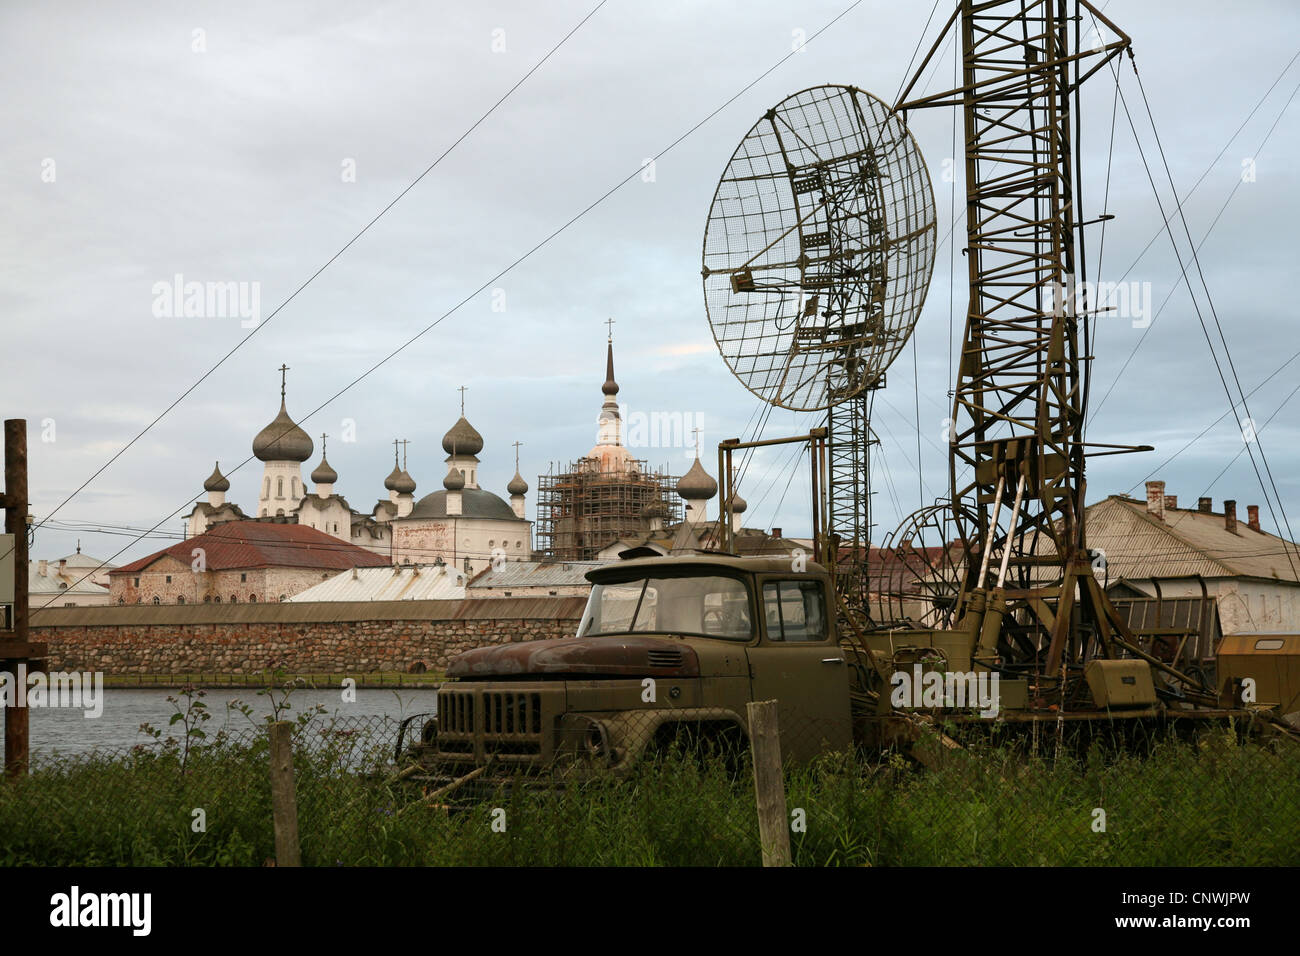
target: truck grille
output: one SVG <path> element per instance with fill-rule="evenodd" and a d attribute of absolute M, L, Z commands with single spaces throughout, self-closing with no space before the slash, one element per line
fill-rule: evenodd
<path fill-rule="evenodd" d="M 541 693 L 534 691 L 502 691 L 454 690 L 446 688 L 439 692 L 437 746 L 439 751 L 456 754 L 538 756 L 542 753 L 544 723 Z M 476 752 L 476 744 L 482 747 Z"/>

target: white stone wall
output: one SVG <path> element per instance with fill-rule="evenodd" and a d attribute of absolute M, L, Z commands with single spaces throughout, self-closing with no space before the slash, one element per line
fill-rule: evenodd
<path fill-rule="evenodd" d="M 470 562 L 470 573 L 476 573 L 490 566 L 494 550 L 500 550 L 508 561 L 528 560 L 531 554 L 531 524 L 520 521 L 461 517 L 454 518 L 393 522 L 393 563 L 431 563 L 438 558 L 464 571 L 466 557 Z"/>
<path fill-rule="evenodd" d="M 263 476 L 259 489 L 258 516 L 274 516 L 282 512 L 285 516 L 293 514 L 308 491 L 302 480 L 300 463 L 287 461 L 272 461 L 265 463 Z"/>
<path fill-rule="evenodd" d="M 1257 581 L 1241 578 L 1206 579 L 1207 594 L 1217 599 L 1222 634 L 1300 633 L 1300 586 L 1278 582 Z M 1160 581 L 1160 593 L 1164 598 L 1185 597 L 1200 597 L 1202 593 L 1199 582 L 1194 579 L 1176 579 Z M 1150 579 L 1130 582 L 1153 597 L 1157 596 L 1154 584 Z"/>

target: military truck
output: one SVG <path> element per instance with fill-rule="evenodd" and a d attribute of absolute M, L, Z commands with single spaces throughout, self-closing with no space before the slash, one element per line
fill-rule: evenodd
<path fill-rule="evenodd" d="M 915 757 L 952 745 L 937 729 L 940 722 L 1027 724 L 1037 721 L 1088 723 L 1109 728 L 1155 718 L 1253 716 L 1237 704 L 1213 711 L 1184 701 L 1165 664 L 1144 655 L 1089 660 L 1082 668 L 1067 707 L 1044 703 L 1036 680 L 1001 662 L 987 638 L 989 617 L 999 609 L 998 591 L 976 595 L 967 614 L 949 628 L 889 627 L 861 630 L 837 601 L 828 569 L 798 553 L 787 557 L 739 557 L 718 553 L 630 558 L 587 572 L 593 588 L 575 637 L 482 647 L 456 656 L 438 693 L 437 714 L 409 717 L 400 730 L 396 753 L 435 780 L 452 781 L 491 770 L 490 777 L 540 770 L 626 774 L 648 755 L 686 739 L 694 746 L 732 750 L 747 743 L 746 702 L 777 699 L 783 758 L 795 762 L 856 747 L 910 746 Z"/>
<path fill-rule="evenodd" d="M 851 746 L 850 658 L 839 644 L 829 577 L 822 565 L 796 557 L 747 558 L 716 554 L 627 559 L 587 573 L 593 587 L 575 637 L 482 647 L 459 655 L 448 665 L 448 681 L 438 691 L 436 716 L 425 721 L 419 739 L 408 750 L 399 739 L 398 750 L 450 778 L 490 762 L 500 771 L 547 767 L 596 768 L 625 773 L 648 752 L 666 747 L 685 733 L 699 744 L 744 744 L 747 701 L 778 699 L 784 755 L 796 761 Z"/>

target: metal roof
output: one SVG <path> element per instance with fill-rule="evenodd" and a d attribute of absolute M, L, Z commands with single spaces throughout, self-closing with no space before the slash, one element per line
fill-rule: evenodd
<path fill-rule="evenodd" d="M 422 600 L 459 600 L 465 598 L 466 575 L 446 565 L 426 564 L 422 565 L 401 565 L 390 567 L 360 568 L 342 572 L 289 598 L 287 602 L 302 603 L 321 601 L 399 601 Z"/>
<path fill-rule="evenodd" d="M 50 566 L 57 567 L 60 561 L 65 562 L 65 568 L 102 568 L 105 572 L 114 569 L 117 565 L 94 558 L 78 551 L 61 558 L 49 561 Z"/>
<path fill-rule="evenodd" d="M 221 523 L 203 534 L 186 539 L 158 552 L 115 569 L 111 574 L 120 575 L 142 571 L 167 554 L 189 565 L 195 549 L 203 549 L 207 570 L 219 570 L 271 567 L 283 567 L 342 570 L 357 567 L 388 566 L 388 560 L 374 553 L 315 529 L 299 524 L 284 524 L 247 520 Z"/>
<path fill-rule="evenodd" d="M 446 509 L 447 490 L 441 490 L 430 494 L 420 499 L 406 518 L 401 520 L 456 517 L 500 519 L 521 522 L 525 520 L 518 517 L 509 504 L 493 493 L 481 488 L 464 488 L 460 493 L 462 497 L 462 511 L 460 515 L 448 515 Z"/>
<path fill-rule="evenodd" d="M 500 568 L 489 567 L 470 580 L 468 586 L 470 593 L 480 589 L 503 589 L 529 587 L 590 586 L 590 582 L 586 578 L 585 573 L 608 562 L 592 561 L 521 561 L 503 563 Z"/>
<path fill-rule="evenodd" d="M 463 620 L 579 620 L 587 603 L 585 597 L 538 597 L 534 598 L 493 598 L 457 600 L 396 601 L 321 601 L 309 603 L 281 602 L 269 603 L 157 605 L 148 604 L 98 607 L 45 608 L 32 611 L 31 627 L 156 626 L 274 623 L 285 624 L 378 621 Z"/>
<path fill-rule="evenodd" d="M 106 587 L 94 582 L 88 577 L 81 581 L 84 571 L 73 573 L 66 570 L 60 575 L 57 562 L 47 562 L 46 575 L 39 574 L 39 562 L 29 560 L 28 579 L 29 595 L 80 594 L 106 596 L 109 591 Z M 96 565 L 83 565 L 82 567 L 93 567 Z"/>
<path fill-rule="evenodd" d="M 1087 508 L 1087 542 L 1090 549 L 1105 551 L 1107 577 L 1112 581 L 1121 578 L 1132 580 L 1201 576 L 1206 577 L 1248 577 L 1300 584 L 1300 575 L 1288 563 L 1286 542 L 1277 536 L 1249 528 L 1245 521 L 1238 521 L 1236 533 L 1226 530 L 1224 514 L 1190 509 L 1166 509 L 1164 522 L 1147 513 L 1145 501 L 1114 495 Z"/>

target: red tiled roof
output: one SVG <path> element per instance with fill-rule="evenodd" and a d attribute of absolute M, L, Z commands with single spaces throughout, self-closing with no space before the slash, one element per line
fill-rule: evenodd
<path fill-rule="evenodd" d="M 111 575 L 140 572 L 164 556 L 169 555 L 187 564 L 191 563 L 195 547 L 204 549 L 207 570 L 220 570 L 273 567 L 344 570 L 356 567 L 377 567 L 391 564 L 386 558 L 318 530 L 300 525 L 250 521 L 223 522 L 207 532 L 115 569 Z"/>

